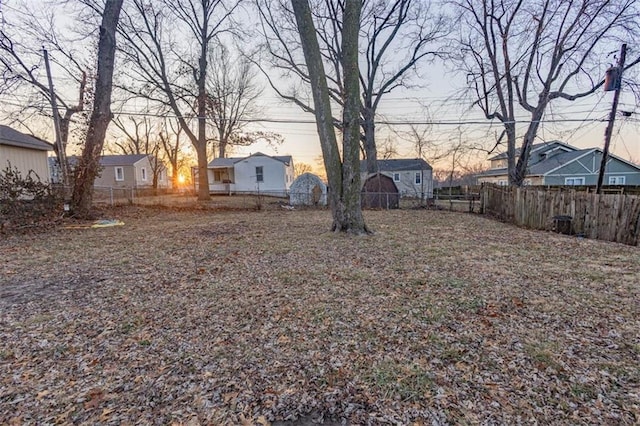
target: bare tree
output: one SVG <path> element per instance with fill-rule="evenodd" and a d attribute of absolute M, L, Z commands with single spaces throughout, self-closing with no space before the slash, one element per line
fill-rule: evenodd
<path fill-rule="evenodd" d="M 180 184 L 179 179 L 180 174 L 179 172 L 183 165 L 184 161 L 184 155 L 182 155 L 182 138 L 181 140 L 182 129 L 177 121 L 171 120 L 166 120 L 162 129 L 159 134 L 163 152 L 171 167 L 172 177 L 172 186 L 175 190 Z"/>
<path fill-rule="evenodd" d="M 71 47 L 71 43 L 59 34 L 60 30 L 55 26 L 53 10 L 40 18 L 36 18 L 32 12 L 27 10 L 16 10 L 9 19 L 4 17 L 0 29 L 0 95 L 13 95 L 20 94 L 26 97 L 18 100 L 16 105 L 21 105 L 21 118 L 31 110 L 39 117 L 52 117 L 51 104 L 51 95 L 44 70 L 42 46 L 46 46 L 61 78 L 65 81 L 72 81 L 77 91 L 77 103 L 69 102 L 65 89 L 53 91 L 58 108 L 58 117 L 60 125 L 60 136 L 62 148 L 66 154 L 72 118 L 84 110 L 87 87 L 87 72 L 88 66 L 84 63 L 81 55 Z M 54 150 L 59 160 L 67 157 L 59 152 L 59 146 L 54 144 Z M 67 170 L 69 166 L 60 161 L 60 167 Z M 38 98 L 46 100 L 46 106 L 37 100 Z M 22 119 L 20 124 L 26 124 Z M 28 96 L 34 94 L 36 98 Z"/>
<path fill-rule="evenodd" d="M 431 164 L 436 162 L 447 156 L 449 147 L 433 139 L 431 132 L 432 130 L 430 126 L 426 125 L 421 125 L 411 124 L 408 130 L 392 130 L 399 138 L 408 142 L 412 147 L 413 154 Z"/>
<path fill-rule="evenodd" d="M 297 177 L 305 173 L 310 173 L 313 171 L 313 167 L 309 164 L 302 162 L 296 162 L 294 165 L 294 176 Z"/>
<path fill-rule="evenodd" d="M 121 140 L 115 140 L 113 144 L 119 152 L 125 155 L 131 155 L 144 154 L 157 156 L 159 152 L 161 144 L 160 140 L 156 137 L 160 132 L 159 125 L 155 124 L 147 117 L 141 117 L 128 116 L 126 121 L 121 115 L 113 119 L 113 123 L 122 133 L 125 139 Z"/>
<path fill-rule="evenodd" d="M 389 134 L 378 146 L 377 151 L 379 151 L 377 156 L 385 160 L 391 159 L 399 156 L 398 143 L 396 139 Z"/>
<path fill-rule="evenodd" d="M 207 83 L 207 114 L 216 130 L 217 136 L 214 142 L 217 146 L 219 158 L 227 157 L 227 147 L 240 146 L 247 146 L 261 140 L 274 144 L 281 143 L 282 139 L 280 135 L 269 132 L 247 130 L 251 118 L 256 116 L 260 111 L 256 103 L 263 91 L 257 84 L 257 75 L 252 62 L 244 56 L 234 60 L 225 45 L 221 43 L 210 49 L 210 55 L 211 71 L 208 76 Z"/>
<path fill-rule="evenodd" d="M 332 230 L 339 232 L 346 232 L 359 234 L 368 232 L 361 210 L 360 187 L 359 143 L 360 137 L 360 114 L 358 54 L 358 33 L 360 24 L 361 0 L 344 0 L 345 7 L 343 19 L 334 25 L 342 25 L 344 29 L 341 34 L 342 66 L 344 73 L 344 88 L 345 92 L 342 122 L 342 160 L 338 147 L 333 120 L 329 89 L 323 63 L 323 59 L 308 0 L 291 0 L 301 43 L 303 48 L 306 67 L 311 85 L 317 127 L 330 189 L 329 194 L 333 218 Z"/>
<path fill-rule="evenodd" d="M 384 96 L 400 87 L 410 87 L 418 66 L 422 61 L 438 56 L 442 51 L 437 42 L 447 33 L 444 16 L 429 9 L 429 3 L 418 0 L 395 0 L 390 2 L 365 1 L 362 12 L 360 38 L 365 46 L 360 62 L 359 76 L 362 93 L 361 99 L 362 137 L 368 172 L 377 172 L 377 149 L 375 135 L 376 112 Z M 290 35 L 295 29 L 291 24 L 290 11 L 267 0 L 255 0 L 258 5 L 270 64 L 273 69 L 281 71 L 282 76 L 298 78 L 289 89 L 284 89 L 263 69 L 272 86 L 279 96 L 297 105 L 305 111 L 314 113 L 315 109 L 308 94 L 310 79 L 309 73 L 300 60 L 300 42 Z M 330 100 L 339 106 L 345 105 L 344 74 L 341 60 L 342 56 L 341 33 L 345 27 L 341 23 L 345 2 L 335 0 L 315 0 L 310 8 L 327 76 Z M 341 120 L 334 118 L 334 125 L 340 129 Z"/>
<path fill-rule="evenodd" d="M 507 139 L 508 172 L 510 184 L 521 185 L 525 178 L 531 148 L 549 105 L 556 100 L 572 101 L 592 95 L 603 85 L 606 65 L 604 59 L 614 43 L 627 39 L 637 41 L 640 34 L 638 16 L 640 11 L 636 0 L 533 0 L 459 0 L 457 5 L 462 17 L 460 40 L 461 48 L 460 62 L 467 76 L 474 106 L 478 107 L 489 120 L 499 120 L 505 128 L 500 140 Z M 517 118 L 520 111 L 531 117 L 525 123 L 520 150 L 516 151 L 516 140 L 520 135 Z M 628 69 L 640 63 L 640 54 L 624 68 Z"/>
<path fill-rule="evenodd" d="M 93 194 L 93 185 L 99 170 L 99 157 L 101 153 L 107 128 L 112 118 L 111 107 L 111 98 L 116 46 L 116 30 L 122 6 L 123 0 L 106 0 L 102 16 L 98 46 L 98 60 L 97 75 L 93 110 L 82 155 L 77 166 L 72 198 L 74 213 L 80 217 L 88 217 L 91 209 Z"/>
<path fill-rule="evenodd" d="M 148 117 L 139 117 L 129 116 L 126 122 L 119 116 L 112 121 L 123 134 L 125 140 L 116 140 L 112 143 L 120 153 L 127 155 L 147 155 L 150 161 L 152 176 L 152 185 L 155 190 L 158 186 L 158 182 L 161 174 L 165 169 L 165 166 L 161 158 L 161 152 L 163 148 L 163 138 L 161 126 L 157 123 L 153 123 Z"/>
<path fill-rule="evenodd" d="M 207 168 L 207 105 L 208 101 L 207 80 L 210 70 L 209 51 L 220 35 L 229 30 L 228 24 L 231 15 L 238 5 L 237 1 L 228 4 L 223 0 L 185 0 L 165 1 L 131 0 L 131 7 L 126 10 L 119 31 L 123 39 L 122 50 L 129 66 L 124 74 L 131 83 L 122 87 L 131 94 L 155 102 L 167 107 L 175 114 L 182 130 L 196 150 L 198 166 L 198 200 L 209 200 L 209 190 Z M 190 122 L 193 118 L 197 122 L 196 130 L 192 130 Z"/>

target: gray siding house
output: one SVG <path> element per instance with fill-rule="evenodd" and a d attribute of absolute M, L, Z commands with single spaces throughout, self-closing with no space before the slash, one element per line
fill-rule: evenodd
<path fill-rule="evenodd" d="M 157 183 L 157 188 L 166 188 L 170 187 L 165 166 L 161 163 L 155 164 L 158 160 L 155 157 L 143 154 L 137 154 L 135 155 L 105 155 L 100 157 L 100 173 L 94 182 L 94 187 L 125 188 L 152 188 L 154 181 L 154 172 L 156 173 Z M 60 182 L 59 168 L 56 159 L 50 158 L 51 174 L 53 182 Z M 69 162 L 72 168 L 76 165 L 79 157 L 69 157 Z"/>
<path fill-rule="evenodd" d="M 393 181 L 396 186 L 401 197 L 413 197 L 425 199 L 433 197 L 433 180 L 432 167 L 423 159 L 416 158 L 414 159 L 396 159 L 378 160 L 378 172 L 393 179 Z M 361 169 L 361 181 L 364 183 L 369 176 L 366 172 L 367 166 L 366 160 L 362 160 L 360 165 Z"/>
<path fill-rule="evenodd" d="M 557 141 L 538 144 L 532 146 L 525 183 L 527 185 L 563 185 L 596 186 L 603 152 L 598 148 L 579 149 L 570 145 Z M 640 185 L 640 166 L 613 155 L 609 155 L 605 170 L 604 185 Z M 478 183 L 488 182 L 507 186 L 508 180 L 506 164 L 507 158 L 505 153 L 490 158 L 492 168 L 478 175 Z"/>
<path fill-rule="evenodd" d="M 0 170 L 6 169 L 9 165 L 19 171 L 24 178 L 31 172 L 35 173 L 41 182 L 50 182 L 50 176 L 48 162 L 47 158 L 48 152 L 53 150 L 53 145 L 38 138 L 22 133 L 7 126 L 0 125 Z"/>
<path fill-rule="evenodd" d="M 149 155 L 143 154 L 136 155 L 105 155 L 100 158 L 100 164 L 102 168 L 100 177 L 96 179 L 94 186 L 121 187 L 150 188 L 153 187 L 154 175 L 156 172 L 157 188 L 168 188 L 169 184 L 166 169 L 162 163 L 154 164 L 159 160 Z"/>

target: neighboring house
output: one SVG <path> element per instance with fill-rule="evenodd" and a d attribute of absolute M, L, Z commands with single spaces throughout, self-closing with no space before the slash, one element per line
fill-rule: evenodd
<path fill-rule="evenodd" d="M 534 145 L 533 144 L 524 185 L 569 185 L 596 186 L 603 152 L 598 148 L 579 149 L 559 141 L 553 141 Z M 603 185 L 640 185 L 640 166 L 613 155 L 609 154 L 604 177 Z M 490 158 L 491 169 L 478 174 L 478 183 L 488 182 L 503 185 L 508 185 L 507 165 L 507 157 L 505 153 Z M 515 153 L 519 155 L 519 150 Z"/>
<path fill-rule="evenodd" d="M 396 186 L 401 197 L 415 197 L 424 199 L 433 197 L 433 177 L 432 168 L 427 162 L 422 159 L 389 159 L 387 160 L 378 160 L 378 172 L 391 178 Z M 366 172 L 366 160 L 361 160 L 361 179 L 363 183 L 367 180 L 368 176 Z"/>
<path fill-rule="evenodd" d="M 53 151 L 53 145 L 36 137 L 25 134 L 15 130 L 7 126 L 0 125 L 0 171 L 5 170 L 9 165 L 19 171 L 24 178 L 31 172 L 35 173 L 41 182 L 50 182 L 50 176 L 47 157 L 49 151 Z"/>
<path fill-rule="evenodd" d="M 269 156 L 259 152 L 246 157 L 226 158 L 217 158 L 211 161 L 208 165 L 209 188 L 211 193 L 223 193 L 228 194 L 245 192 L 254 193 L 262 193 L 275 196 L 286 196 L 293 180 L 294 174 L 293 160 L 291 156 Z"/>
<path fill-rule="evenodd" d="M 100 157 L 100 171 L 94 182 L 94 187 L 103 187 L 152 188 L 154 181 L 154 168 L 157 175 L 157 188 L 167 188 L 170 186 L 166 168 L 163 164 L 158 164 L 156 168 L 154 165 L 157 160 L 151 156 L 143 154 L 135 155 L 105 155 Z M 51 159 L 53 167 L 51 168 L 53 181 L 59 181 L 59 168 L 55 159 Z M 78 157 L 69 157 L 69 162 L 72 169 L 77 163 Z"/>
<path fill-rule="evenodd" d="M 100 157 L 101 174 L 95 181 L 94 186 L 148 188 L 153 187 L 154 175 L 154 167 L 157 160 L 153 157 L 145 154 L 137 154 L 135 155 L 105 155 Z M 158 164 L 157 171 L 157 188 L 169 188 L 169 183 L 166 168 L 163 164 Z"/>

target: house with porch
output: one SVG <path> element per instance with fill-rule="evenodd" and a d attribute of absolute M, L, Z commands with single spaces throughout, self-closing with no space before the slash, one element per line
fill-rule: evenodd
<path fill-rule="evenodd" d="M 211 194 L 258 193 L 281 197 L 287 196 L 290 186 L 294 179 L 294 169 L 292 156 L 271 156 L 259 152 L 245 157 L 221 158 L 216 158 L 208 164 L 209 189 Z"/>

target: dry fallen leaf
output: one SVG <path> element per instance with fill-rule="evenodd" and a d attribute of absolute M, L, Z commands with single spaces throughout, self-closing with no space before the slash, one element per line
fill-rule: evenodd
<path fill-rule="evenodd" d="M 127 223 L 127 227 L 93 230 L 89 233 L 60 229 L 0 239 L 0 340 L 0 422 L 78 424 L 155 422 L 169 424 L 266 424 L 291 419 L 356 424 L 412 424 L 553 423 L 576 416 L 582 424 L 635 424 L 638 415 L 637 382 L 640 276 L 637 248 L 515 228 L 480 216 L 426 210 L 366 211 L 368 226 L 385 233 L 356 238 L 327 232 L 332 222 L 329 211 L 295 210 L 284 216 L 268 209 L 258 212 L 133 208 L 110 211 Z"/>

